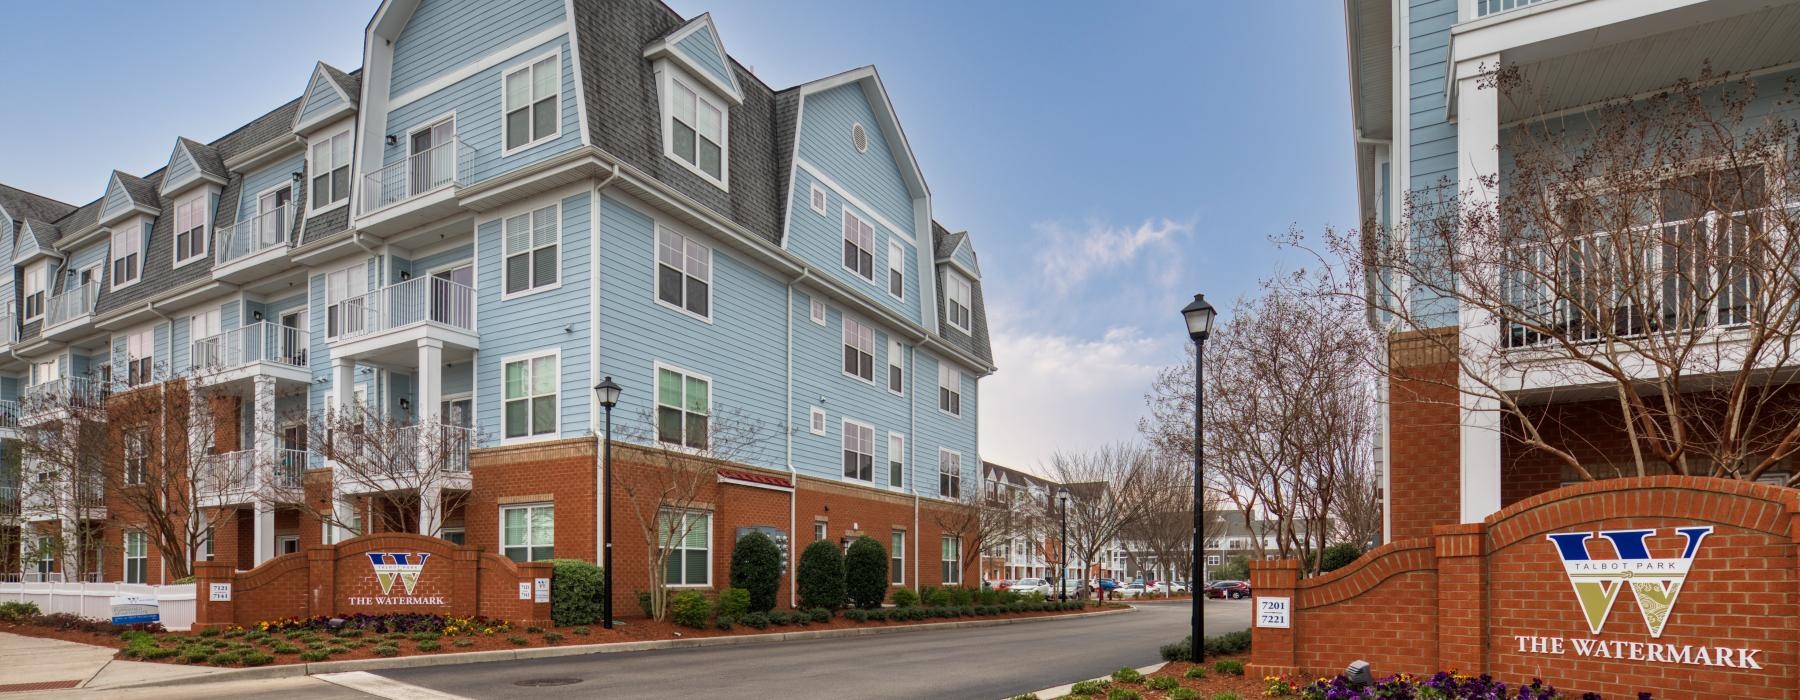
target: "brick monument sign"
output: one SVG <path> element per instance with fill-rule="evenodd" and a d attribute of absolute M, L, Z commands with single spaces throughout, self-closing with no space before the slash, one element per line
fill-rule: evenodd
<path fill-rule="evenodd" d="M 1300 580 L 1295 561 L 1251 562 L 1256 606 L 1250 674 L 1336 674 L 1358 658 L 1370 662 L 1378 676 L 1402 672 L 1427 675 L 1443 670 L 1490 674 L 1512 686 L 1539 677 L 1571 696 L 1584 692 L 1628 698 L 1646 690 L 1659 698 L 1728 697 L 1800 699 L 1800 490 L 1743 481 L 1660 475 L 1585 483 L 1527 498 L 1476 523 L 1436 526 L 1430 536 L 1391 542 L 1338 571 Z"/>
<path fill-rule="evenodd" d="M 301 552 L 277 557 L 249 571 L 235 571 L 225 562 L 201 562 L 196 565 L 196 629 L 232 625 L 250 626 L 261 620 L 303 617 L 391 613 L 419 613 L 463 617 L 479 615 L 520 623 L 543 622 L 550 620 L 549 588 L 552 566 L 547 562 L 521 563 L 434 537 L 414 534 L 386 533 L 354 538 L 335 545 L 310 546 Z"/>

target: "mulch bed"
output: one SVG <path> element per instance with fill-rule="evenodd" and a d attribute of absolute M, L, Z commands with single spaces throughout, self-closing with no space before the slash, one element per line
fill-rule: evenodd
<path fill-rule="evenodd" d="M 1219 670 L 1214 665 L 1220 661 L 1247 663 L 1247 655 L 1208 657 L 1203 678 L 1188 678 L 1188 672 L 1197 665 L 1190 662 L 1171 662 L 1157 672 L 1139 677 L 1131 675 L 1130 669 L 1123 669 L 1105 681 L 1077 683 L 1068 697 L 1077 700 L 1101 700 L 1114 696 L 1135 698 L 1139 700 L 1167 700 L 1177 697 L 1193 698 L 1197 700 L 1216 700 L 1221 697 L 1235 697 L 1241 700 L 1263 697 L 1267 686 L 1265 681 Z M 1163 678 L 1174 679 L 1175 686 L 1169 685 Z M 1023 699 L 1036 696 L 1017 696 Z"/>
<path fill-rule="evenodd" d="M 641 641 L 712 637 L 885 626 L 890 627 L 991 619 L 1014 619 L 1068 615 L 1126 606 L 1115 603 L 1073 611 L 1024 612 L 946 619 L 853 622 L 839 615 L 824 623 L 772 625 L 760 630 L 737 624 L 730 630 L 682 628 L 666 620 L 636 619 L 623 620 L 610 631 L 597 625 L 560 627 L 546 626 L 537 631 L 517 624 L 488 633 L 483 630 L 417 638 L 412 634 L 366 632 L 356 637 L 340 637 L 326 630 L 292 633 L 274 632 L 253 640 L 248 630 L 233 630 L 207 636 L 194 633 L 163 632 L 151 635 L 159 647 L 187 650 L 206 648 L 237 657 L 217 660 L 187 661 L 185 652 L 159 659 L 139 658 L 129 660 L 152 662 L 235 667 L 305 663 L 304 652 L 324 652 L 329 661 L 379 658 L 376 647 L 390 641 L 398 652 L 386 656 L 405 656 Z M 113 634 L 9 623 L 0 625 L 0 631 L 122 649 L 127 640 Z M 246 664 L 241 657 L 247 652 L 270 656 L 266 663 Z M 298 651 L 279 652 L 276 648 L 283 643 Z M 419 645 L 435 641 L 436 649 L 421 649 Z"/>

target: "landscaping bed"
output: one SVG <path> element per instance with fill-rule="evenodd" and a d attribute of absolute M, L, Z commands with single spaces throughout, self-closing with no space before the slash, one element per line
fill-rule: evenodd
<path fill-rule="evenodd" d="M 1243 671 L 1248 656 L 1209 658 L 1204 666 L 1186 662 L 1171 662 L 1152 674 L 1143 674 L 1131 668 L 1121 668 L 1106 679 L 1085 681 L 1074 684 L 1068 697 L 1078 700 L 1246 700 L 1263 696 L 1268 687 L 1267 682 L 1245 677 Z M 1012 700 L 1039 700 L 1035 694 L 1019 695 Z"/>

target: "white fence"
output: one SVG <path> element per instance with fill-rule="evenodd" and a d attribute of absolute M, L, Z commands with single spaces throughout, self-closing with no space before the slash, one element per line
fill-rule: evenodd
<path fill-rule="evenodd" d="M 109 621 L 112 617 L 111 598 L 120 595 L 153 596 L 157 599 L 161 623 L 170 630 L 190 630 L 195 618 L 196 584 L 153 585 L 114 583 L 22 583 L 0 582 L 0 602 L 34 602 L 42 613 L 71 613 L 87 618 Z"/>

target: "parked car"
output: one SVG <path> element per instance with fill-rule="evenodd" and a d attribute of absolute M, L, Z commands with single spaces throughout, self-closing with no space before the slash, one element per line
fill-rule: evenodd
<path fill-rule="evenodd" d="M 1015 580 L 1002 580 L 994 582 L 993 587 L 996 590 L 1008 590 L 1015 584 Z"/>
<path fill-rule="evenodd" d="M 1147 589 L 1159 594 L 1166 595 L 1173 593 L 1184 593 L 1188 592 L 1188 587 L 1184 584 L 1180 582 L 1158 581 L 1149 585 Z"/>
<path fill-rule="evenodd" d="M 1064 593 L 1071 598 L 1077 597 L 1080 593 L 1083 582 L 1077 579 L 1064 579 L 1058 584 L 1051 584 L 1046 595 L 1059 596 Z"/>
<path fill-rule="evenodd" d="M 1036 592 L 1049 597 L 1052 593 L 1053 588 L 1047 580 L 1040 578 L 1026 578 L 1015 581 L 1008 590 L 1023 594 Z"/>
<path fill-rule="evenodd" d="M 1219 598 L 1240 599 L 1250 597 L 1252 593 L 1251 585 L 1247 582 L 1226 580 L 1227 581 L 1217 581 L 1205 589 L 1205 595 L 1209 598 Z"/>
<path fill-rule="evenodd" d="M 1126 599 L 1141 597 L 1148 590 L 1144 584 L 1140 583 L 1132 583 L 1119 587 L 1112 591 L 1112 595 L 1117 598 Z"/>

